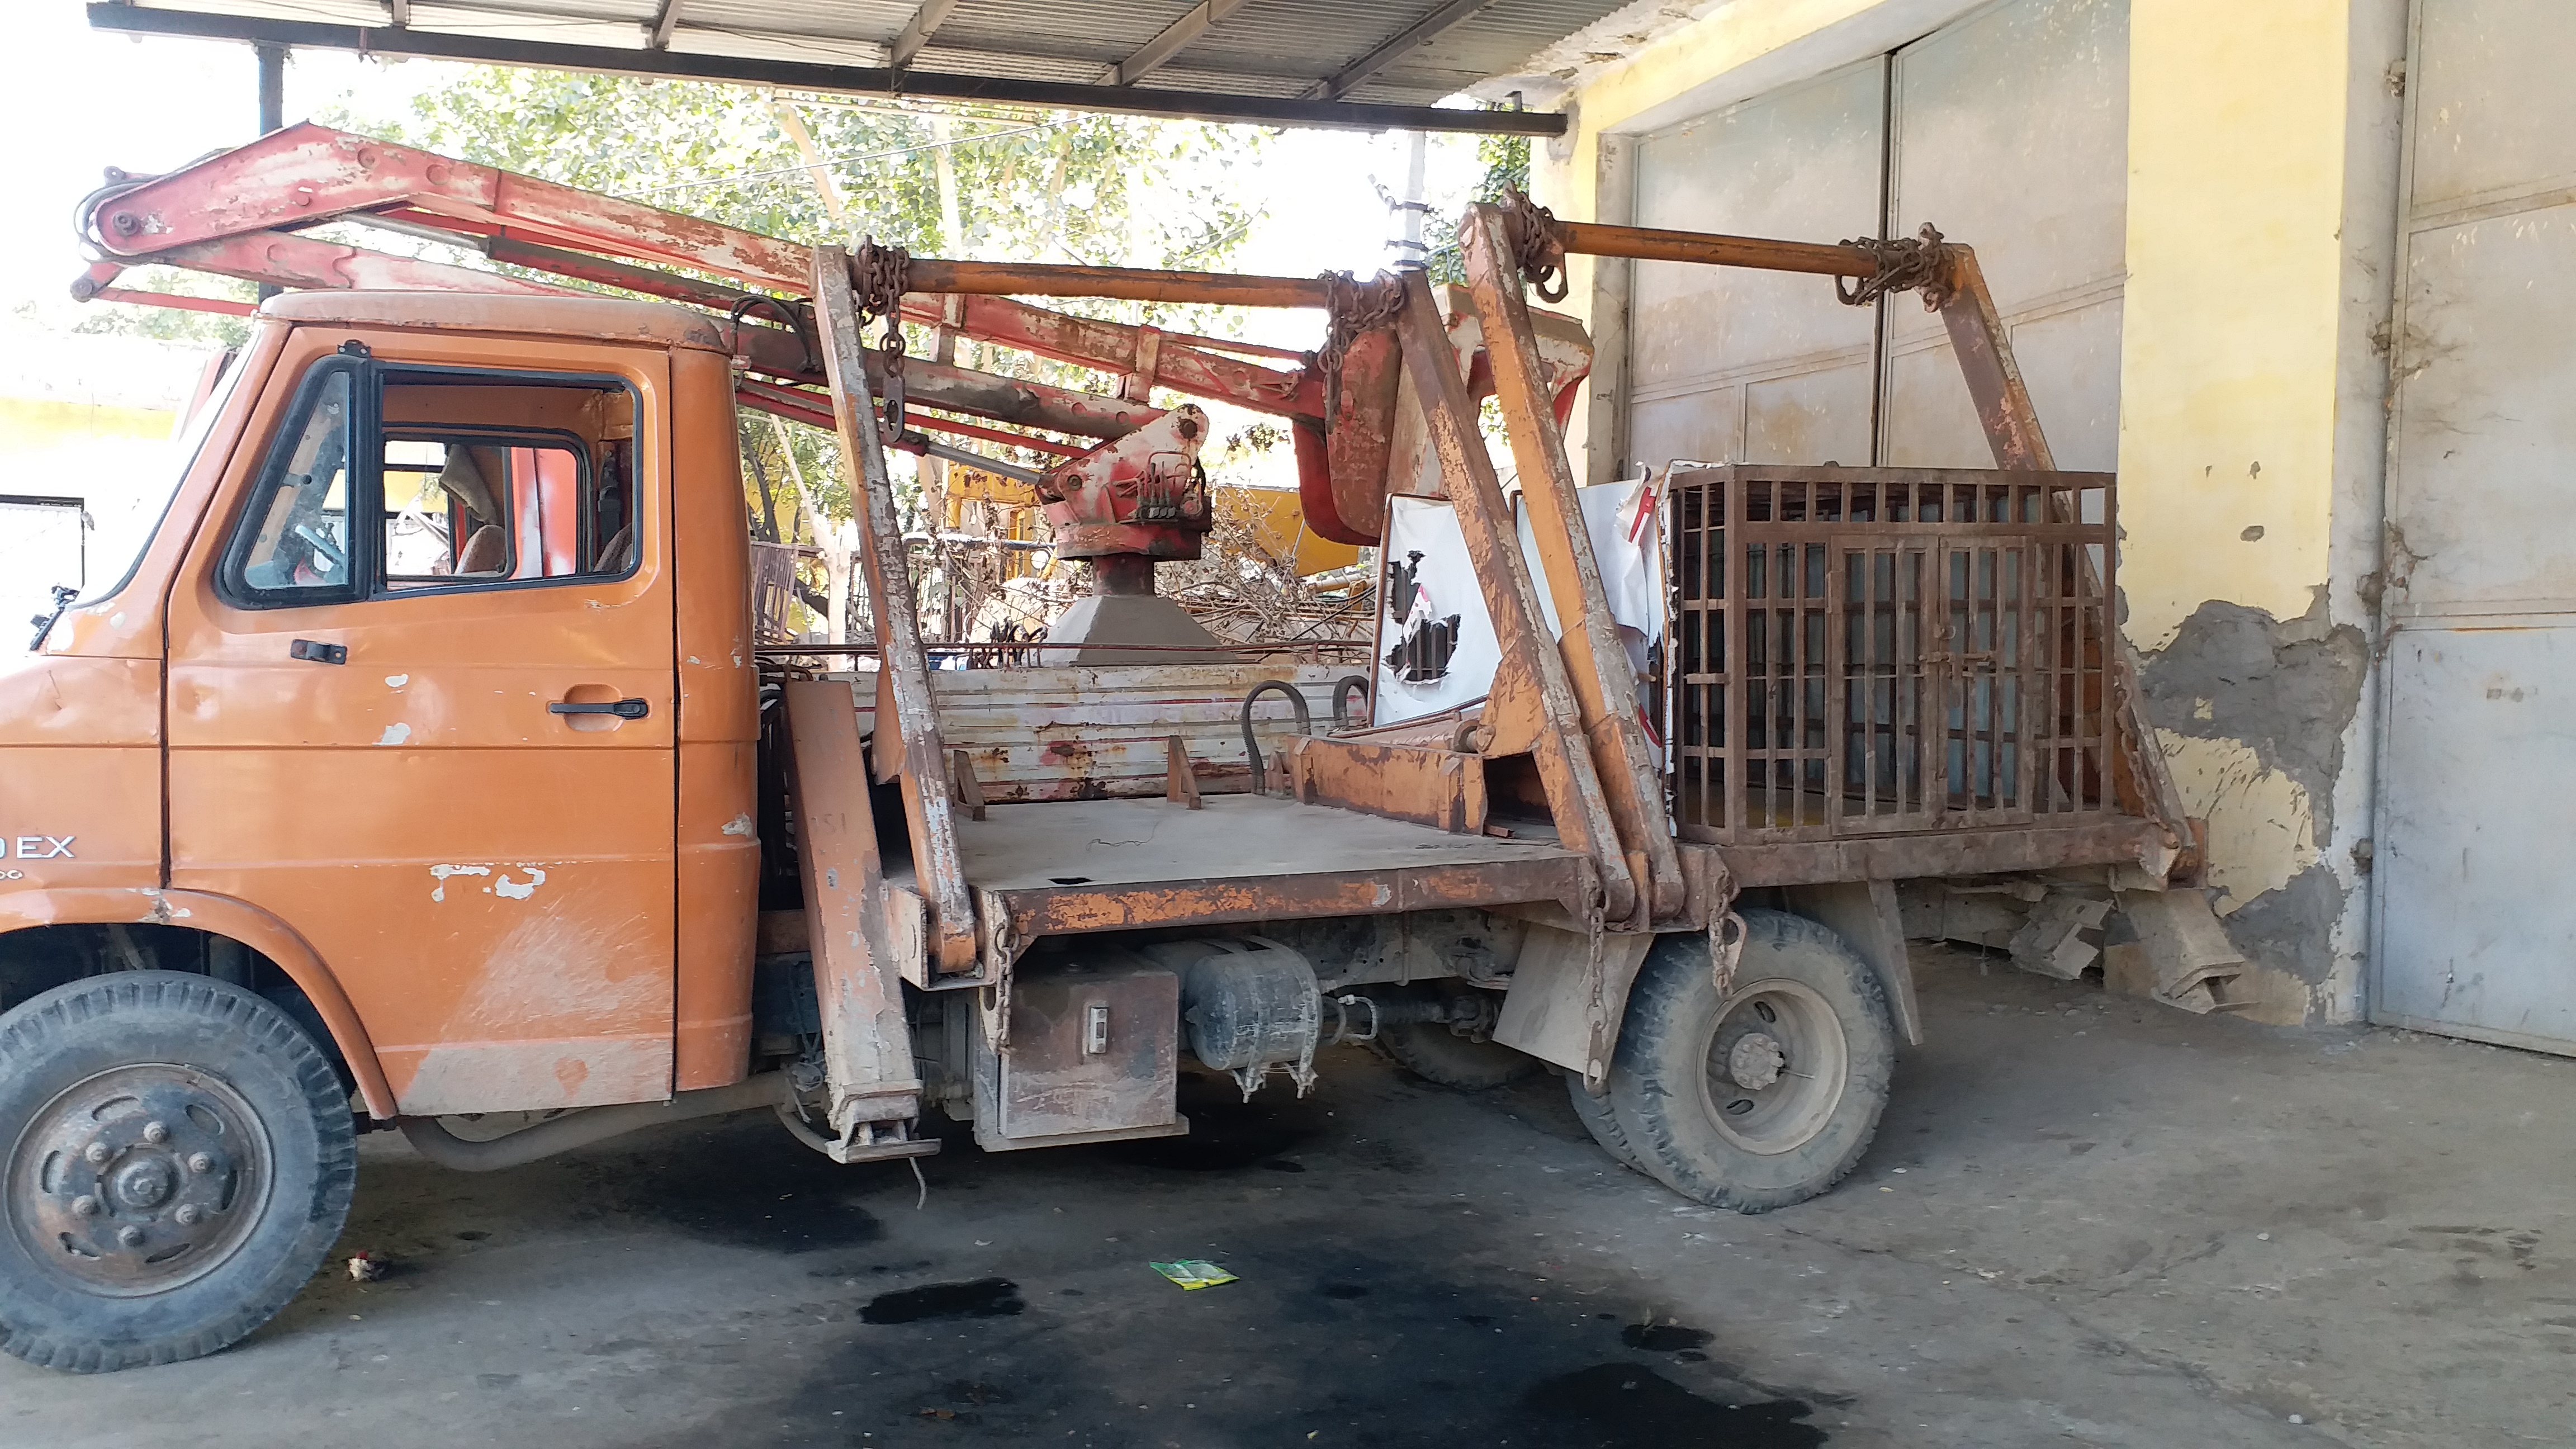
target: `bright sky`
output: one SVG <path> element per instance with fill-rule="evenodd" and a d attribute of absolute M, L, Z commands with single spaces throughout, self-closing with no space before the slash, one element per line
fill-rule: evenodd
<path fill-rule="evenodd" d="M 7 200 L 0 212 L 0 314 L 35 300 L 44 320 L 70 326 L 81 315 L 66 290 L 84 266 L 70 225 L 74 208 L 111 164 L 137 173 L 165 170 L 256 136 L 255 63 L 246 45 L 158 37 L 132 38 L 90 31 L 78 0 L 22 0 L 8 33 L 21 59 L 0 94 L 0 132 L 15 139 L 0 170 Z M 1267 212 L 1232 265 L 1237 270 L 1307 276 L 1326 269 L 1371 273 L 1389 259 L 1384 243 L 1396 228 L 1370 179 L 1400 188 L 1404 176 L 1406 136 L 1297 130 L 1274 141 L 1253 184 Z M 287 71 L 286 119 L 291 123 L 348 95 L 353 112 L 393 112 L 446 71 L 442 63 L 365 61 L 337 52 L 297 53 Z M 1477 170 L 1470 138 L 1432 138 L 1429 198 L 1443 212 L 1455 212 Z M 1277 341 L 1303 347 L 1316 339 L 1271 335 Z M 843 173 L 845 185 L 864 186 L 865 176 Z"/>

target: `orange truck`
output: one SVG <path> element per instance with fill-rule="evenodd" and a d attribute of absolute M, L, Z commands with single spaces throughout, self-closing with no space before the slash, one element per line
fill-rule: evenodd
<path fill-rule="evenodd" d="M 274 1315 L 324 1262 L 351 1202 L 357 1132 L 394 1125 L 433 1162 L 493 1170 L 664 1121 L 759 1109 L 838 1162 L 924 1156 L 935 1105 L 993 1151 L 1181 1133 L 1180 1071 L 1228 1073 L 1246 1092 L 1308 1090 L 1321 1045 L 1367 1040 L 1434 1079 L 1471 1086 L 1552 1069 L 1605 1149 L 1696 1200 L 1755 1212 L 1831 1187 L 1875 1133 L 1900 1040 L 1920 1037 L 1891 883 L 1917 876 L 2084 866 L 2152 890 L 2189 865 L 2184 824 L 2136 722 L 2110 611 L 2111 479 L 2054 470 L 1969 251 L 1937 240 L 1824 246 L 1562 223 L 1527 204 L 1468 213 L 1466 287 L 982 265 L 781 242 L 304 126 L 165 178 L 123 178 L 91 202 L 92 296 L 147 260 L 290 283 L 194 411 L 157 525 L 0 677 L 0 1346 L 34 1363 L 96 1372 L 214 1352 Z M 1831 275 L 1860 299 L 1916 287 L 1944 314 L 1997 455 L 1996 471 L 1679 465 L 1619 490 L 1606 533 L 1558 431 L 1585 355 L 1578 330 L 1526 305 L 1572 252 Z M 1173 390 L 1266 407 L 1294 424 L 1310 525 L 1398 562 L 1364 668 L 1220 644 L 1153 591 L 1157 560 L 1195 556 L 1206 529 L 1205 416 Z M 946 669 L 922 637 L 887 449 L 959 455 L 959 439 L 1024 447 L 1061 556 L 1089 560 L 1099 584 L 1025 667 Z M 737 427 L 746 405 L 834 427 L 861 531 L 871 638 L 845 650 L 756 637 Z M 1037 295 L 1184 298 L 1323 309 L 1328 341 L 1308 356 L 1091 321 L 1007 299 Z M 1105 373 L 1110 392 L 1051 387 L 900 355 L 907 320 Z M 446 230 L 523 269 L 508 275 L 362 252 L 301 234 L 324 218 Z M 1495 401 L 1520 475 L 1507 496 L 1476 419 Z M 1630 564 L 1652 572 L 1644 612 L 1620 590 Z"/>

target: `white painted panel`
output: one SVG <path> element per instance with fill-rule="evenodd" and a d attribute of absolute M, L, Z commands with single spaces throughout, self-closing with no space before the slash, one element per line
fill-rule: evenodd
<path fill-rule="evenodd" d="M 1754 463 L 1869 465 L 1872 375 L 1866 354 L 1846 361 L 1780 377 L 1751 382 L 1746 385 L 1743 455 L 1738 461 Z"/>
<path fill-rule="evenodd" d="M 2563 0 L 2422 0 L 2420 39 L 2413 83 L 2418 89 L 2412 211 L 2419 219 L 2576 183 L 2576 86 L 2569 85 L 2571 62 L 2576 62 L 2576 9 Z"/>
<path fill-rule="evenodd" d="M 1499 646 L 1456 516 L 1448 501 L 1398 495 L 1389 499 L 1382 567 L 1379 657 L 1374 666 L 1374 722 L 1383 726 L 1439 714 L 1479 699 L 1489 691 L 1499 662 Z M 1411 653 L 1396 655 L 1411 640 Z"/>
<path fill-rule="evenodd" d="M 2120 291 L 2125 274 L 2128 0 L 2020 0 L 1970 17 L 1897 53 L 1890 191 L 1895 232 L 1908 235 L 1928 221 L 1953 241 L 1973 247 L 2008 329 L 2045 432 L 2061 468 L 2110 469 L 2116 464 Z M 1884 458 L 1894 465 L 1991 467 L 1993 462 L 1939 320 L 1908 297 L 1890 302 Z"/>
<path fill-rule="evenodd" d="M 1630 423 L 1630 450 L 1635 458 L 1658 470 L 1677 460 L 1713 463 L 1741 457 L 1742 395 L 1737 387 L 1718 387 L 1705 391 L 1640 401 L 1633 405 Z"/>
<path fill-rule="evenodd" d="M 2576 489 L 2576 372 L 2570 341 L 2576 339 L 2576 298 L 2563 280 L 2576 265 L 2576 204 L 2418 231 L 2410 238 L 2405 305 L 2407 379 L 2401 389 L 2393 502 L 2411 561 L 2391 602 L 2405 612 L 2567 607 L 2576 602 L 2576 529 L 2567 525 L 2567 501 Z"/>
<path fill-rule="evenodd" d="M 2086 306 L 2043 314 L 2007 327 L 2016 356 L 2059 467 L 2075 470 L 2116 471 L 2119 394 L 2119 328 L 2121 300 L 2115 295 Z M 1990 468 L 1994 461 L 1947 339 L 1916 339 L 1908 346 L 1891 349 L 1887 372 L 1886 413 L 1890 421 L 1885 461 L 1893 466 Z"/>
<path fill-rule="evenodd" d="M 2380 1020 L 2563 1050 L 2576 1049 L 2576 893 L 2567 890 L 2564 804 L 2576 791 L 2576 630 L 2563 620 L 2547 628 L 2403 630 L 2387 661 L 2391 694 L 2374 874 L 2386 908 L 2375 951 L 2380 976 L 2372 1015 Z"/>
<path fill-rule="evenodd" d="M 1841 306 L 1826 278 L 1652 262 L 1636 264 L 1631 297 L 1631 445 L 1637 460 L 1657 468 L 1679 456 L 1714 462 L 1740 462 L 1739 445 L 1763 461 L 1866 463 L 1869 402 L 1865 377 L 1857 401 L 1858 444 L 1846 442 L 1853 399 L 1845 387 L 1804 388 L 1789 379 L 1868 364 L 1875 335 L 1869 311 Z M 1870 61 L 1657 133 L 1638 145 L 1635 222 L 1642 226 L 1829 241 L 1876 233 L 1880 199 L 1883 63 Z M 1738 411 L 1754 420 L 1738 432 Z"/>
<path fill-rule="evenodd" d="M 2388 519 L 2391 539 L 2375 847 L 2372 1012 L 2374 1020 L 2576 1053 L 2576 894 L 2566 890 L 2561 803 L 2576 783 L 2576 539 L 2565 506 L 2576 478 L 2576 304 L 2560 281 L 2576 261 L 2576 90 L 2566 81 L 2576 51 L 2576 8 L 2557 0 L 2421 0 L 2412 107 Z"/>

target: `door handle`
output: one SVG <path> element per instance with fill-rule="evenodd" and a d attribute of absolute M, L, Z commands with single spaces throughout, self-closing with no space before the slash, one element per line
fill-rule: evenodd
<path fill-rule="evenodd" d="M 558 715 L 611 715 L 621 719 L 642 719 L 649 715 L 649 703 L 641 698 L 629 698 L 610 702 L 572 702 L 558 701 L 549 703 L 548 712 Z"/>

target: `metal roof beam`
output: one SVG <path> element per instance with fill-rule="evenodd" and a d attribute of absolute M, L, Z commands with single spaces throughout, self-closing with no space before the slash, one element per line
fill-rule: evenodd
<path fill-rule="evenodd" d="M 1460 109 L 1010 79 L 871 67 L 839 66 L 676 51 L 534 42 L 488 36 L 293 21 L 94 2 L 86 8 L 90 24 L 99 30 L 237 40 L 259 44 L 575 71 L 699 80 L 830 94 L 887 95 L 1247 124 L 1369 130 L 1397 129 L 1542 136 L 1564 135 L 1568 119 L 1559 112 Z"/>
<path fill-rule="evenodd" d="M 1450 0 L 1339 72 L 1310 88 L 1306 94 L 1309 99 L 1336 101 L 1406 54 L 1488 8 L 1496 0 Z"/>
<path fill-rule="evenodd" d="M 684 0 L 662 0 L 648 29 L 650 49 L 665 50 L 670 45 L 680 19 Z"/>
<path fill-rule="evenodd" d="M 1250 0 L 1204 0 L 1106 73 L 1101 83 L 1113 86 L 1131 86 L 1139 79 L 1166 64 L 1183 49 L 1248 4 Z"/>
<path fill-rule="evenodd" d="M 929 42 L 937 30 L 957 7 L 961 0 L 924 0 L 888 47 L 887 60 L 889 66 L 898 69 L 908 65 Z"/>

